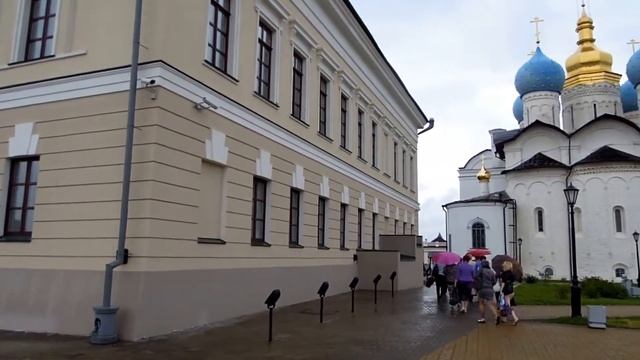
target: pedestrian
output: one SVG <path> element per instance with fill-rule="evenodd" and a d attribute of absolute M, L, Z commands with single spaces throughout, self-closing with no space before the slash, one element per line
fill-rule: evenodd
<path fill-rule="evenodd" d="M 479 323 L 486 323 L 485 314 L 485 309 L 488 307 L 494 315 L 496 320 L 496 324 L 498 324 L 500 320 L 499 315 L 497 311 L 493 287 L 496 283 L 495 273 L 491 269 L 488 261 L 484 260 L 481 264 L 481 271 L 476 275 L 476 279 L 478 279 L 479 287 L 478 294 L 481 318 L 476 321 Z"/>
<path fill-rule="evenodd" d="M 461 303 L 460 313 L 466 313 L 468 309 L 468 305 L 471 298 L 471 291 L 474 281 L 474 267 L 468 262 L 472 259 L 470 255 L 465 255 L 460 262 L 457 267 L 456 286 Z"/>
<path fill-rule="evenodd" d="M 444 265 L 435 264 L 432 273 L 435 277 L 436 291 L 437 298 L 440 299 L 443 297 L 446 291 L 446 279 L 444 273 Z"/>
<path fill-rule="evenodd" d="M 505 261 L 502 266 L 503 271 L 500 276 L 502 285 L 501 291 L 504 297 L 504 306 L 507 315 L 511 315 L 512 319 L 512 325 L 517 325 L 519 319 L 511 306 L 511 301 L 515 294 L 514 284 L 515 280 L 515 276 L 512 270 L 514 265 L 509 261 Z"/>

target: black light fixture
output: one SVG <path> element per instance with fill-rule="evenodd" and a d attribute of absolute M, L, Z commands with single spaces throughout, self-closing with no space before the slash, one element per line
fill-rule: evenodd
<path fill-rule="evenodd" d="M 317 293 L 320 297 L 320 323 L 323 323 L 323 311 L 324 305 L 323 307 L 324 298 L 328 289 L 329 285 L 328 281 L 324 281 L 321 285 Z"/>
<path fill-rule="evenodd" d="M 522 261 L 522 246 L 523 240 L 522 238 L 518 238 L 517 242 L 518 244 L 518 254 L 517 259 L 520 263 L 521 265 Z"/>
<path fill-rule="evenodd" d="M 281 295 L 281 293 L 279 289 L 274 289 L 270 294 L 265 301 L 266 306 L 267 305 L 269 312 L 269 326 L 268 341 L 272 343 L 272 331 L 273 313 L 273 309 Z"/>
<path fill-rule="evenodd" d="M 355 309 L 355 290 L 359 281 L 359 279 L 358 277 L 354 277 L 349 285 L 349 287 L 351 290 L 351 313 L 354 313 Z"/>
<path fill-rule="evenodd" d="M 640 256 L 638 252 L 638 244 L 640 236 L 640 235 L 637 230 L 633 234 L 633 238 L 635 242 L 636 246 L 636 251 L 637 267 L 637 271 L 638 275 L 637 280 L 637 286 L 640 287 Z"/>
<path fill-rule="evenodd" d="M 571 291 L 571 318 L 581 317 L 581 290 L 578 281 L 577 269 L 576 250 L 575 230 L 574 207 L 577 201 L 579 190 L 570 183 L 568 187 L 564 191 L 566 200 L 569 207 L 570 223 L 571 251 L 572 276 Z"/>
<path fill-rule="evenodd" d="M 377 303 L 377 289 L 378 283 L 381 279 L 381 275 L 379 274 L 377 274 L 373 281 L 374 285 L 374 305 L 378 304 Z"/>
<path fill-rule="evenodd" d="M 394 297 L 394 282 L 397 275 L 396 271 L 393 271 L 390 276 L 389 278 L 391 281 L 391 293 L 393 299 Z"/>

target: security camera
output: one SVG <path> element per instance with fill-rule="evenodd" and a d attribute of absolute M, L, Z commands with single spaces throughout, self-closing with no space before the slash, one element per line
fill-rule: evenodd
<path fill-rule="evenodd" d="M 201 101 L 197 103 L 195 103 L 195 107 L 197 110 L 214 109 L 218 109 L 218 106 L 213 103 L 210 101 L 205 97 L 203 97 Z"/>
<path fill-rule="evenodd" d="M 141 83 L 146 86 L 145 87 L 153 85 L 155 85 L 156 81 L 155 79 L 147 78 L 141 78 Z"/>

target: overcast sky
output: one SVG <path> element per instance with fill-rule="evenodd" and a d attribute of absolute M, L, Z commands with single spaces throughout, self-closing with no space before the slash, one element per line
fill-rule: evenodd
<path fill-rule="evenodd" d="M 528 22 L 536 16 L 545 19 L 541 26 L 541 48 L 545 54 L 561 64 L 575 51 L 577 36 L 575 29 L 581 1 L 573 0 L 419 0 L 351 0 L 381 48 L 427 116 L 436 118 L 435 129 L 420 136 L 418 151 L 418 183 L 420 208 L 420 234 L 430 241 L 440 232 L 445 234 L 444 217 L 441 205 L 458 199 L 457 168 L 463 166 L 471 156 L 490 146 L 488 130 L 496 128 L 516 129 L 517 123 L 512 114 L 512 104 L 517 94 L 513 82 L 516 71 L 529 58 L 527 54 L 535 48 L 534 26 Z M 632 50 L 626 43 L 632 38 L 640 40 L 640 0 L 589 0 L 587 10 L 594 20 L 596 44 L 613 55 L 615 72 L 623 74 Z"/>

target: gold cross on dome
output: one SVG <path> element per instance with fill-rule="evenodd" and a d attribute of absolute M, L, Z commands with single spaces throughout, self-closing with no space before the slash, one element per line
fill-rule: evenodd
<path fill-rule="evenodd" d="M 544 20 L 536 16 L 529 22 L 535 24 L 535 30 L 536 44 L 539 44 L 540 42 L 540 38 L 539 23 L 544 22 Z"/>
<path fill-rule="evenodd" d="M 630 41 L 625 44 L 627 44 L 632 46 L 632 50 L 634 54 L 636 50 L 635 48 L 635 44 L 636 45 L 640 44 L 640 41 L 634 40 L 636 39 L 631 39 Z"/>

